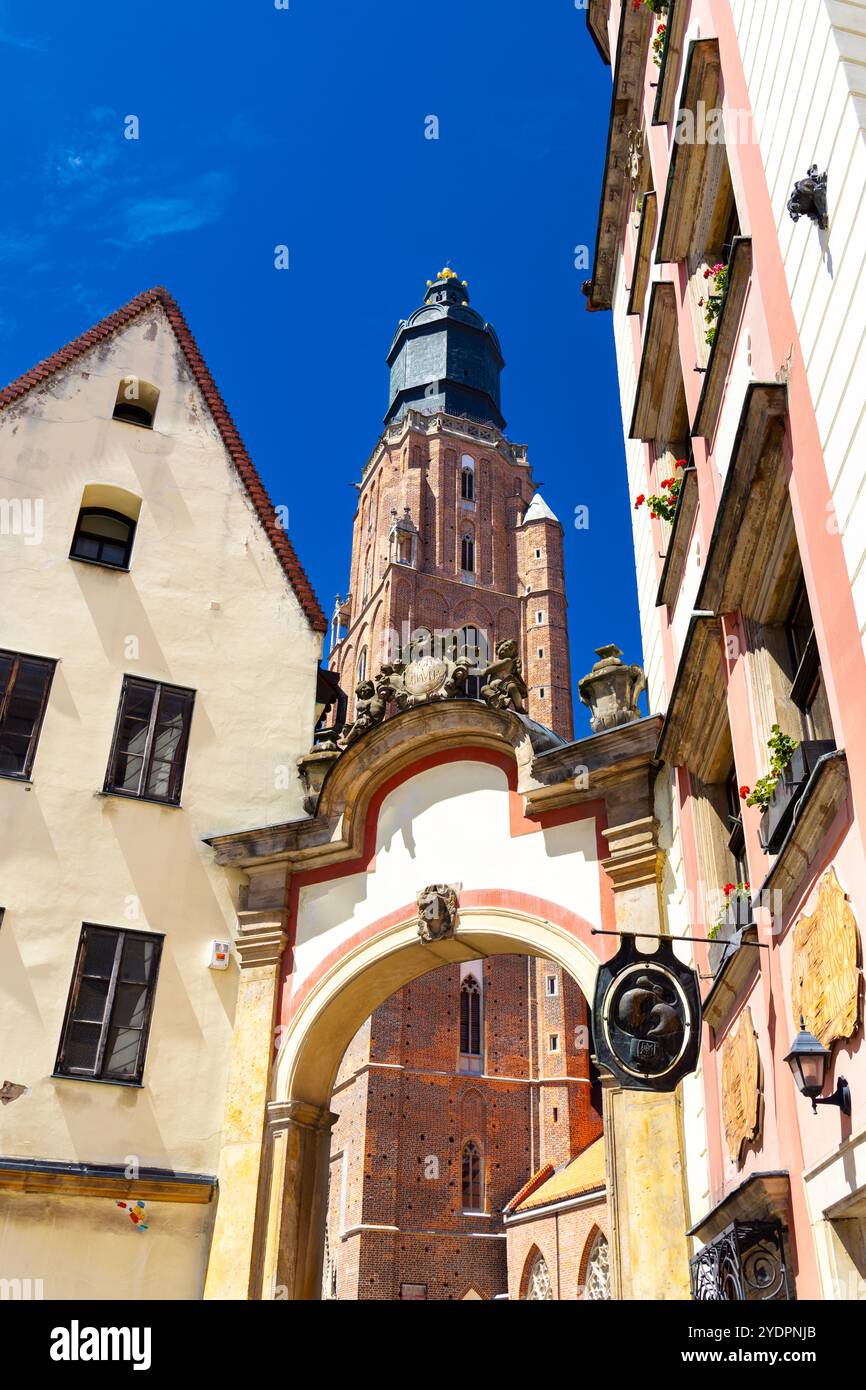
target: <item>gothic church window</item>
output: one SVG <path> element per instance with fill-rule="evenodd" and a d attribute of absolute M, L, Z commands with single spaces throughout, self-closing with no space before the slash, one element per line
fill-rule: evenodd
<path fill-rule="evenodd" d="M 463 1146 L 462 1155 L 462 1203 L 464 1211 L 481 1211 L 483 1198 L 482 1189 L 482 1163 L 480 1149 L 474 1140 L 470 1140 Z"/>
<path fill-rule="evenodd" d="M 530 1301 L 553 1301 L 552 1283 L 547 1263 L 543 1256 L 539 1254 L 534 1263 L 530 1272 L 527 1287 L 526 1299 Z"/>
<path fill-rule="evenodd" d="M 461 471 L 461 499 L 468 501 L 474 501 L 475 497 L 475 484 L 474 471 L 470 467 L 464 466 Z"/>
<path fill-rule="evenodd" d="M 461 567 L 464 573 L 474 573 L 475 569 L 475 543 L 473 535 L 467 532 L 463 534 L 461 545 Z"/>
<path fill-rule="evenodd" d="M 477 979 L 471 975 L 467 975 L 462 982 L 460 992 L 460 1050 L 463 1055 L 476 1056 L 481 1055 L 481 991 Z"/>
<path fill-rule="evenodd" d="M 598 1231 L 588 1257 L 585 1279 L 585 1298 L 591 1300 L 607 1300 L 611 1299 L 609 1249 L 607 1240 L 602 1233 Z"/>

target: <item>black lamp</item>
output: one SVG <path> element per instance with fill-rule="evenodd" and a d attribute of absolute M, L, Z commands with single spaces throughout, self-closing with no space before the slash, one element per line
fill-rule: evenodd
<path fill-rule="evenodd" d="M 824 1098 L 819 1096 L 824 1086 L 830 1053 L 812 1033 L 806 1029 L 804 1017 L 800 1016 L 800 1030 L 785 1059 L 790 1067 L 799 1092 L 812 1100 L 813 1113 L 817 1113 L 817 1104 L 837 1105 L 845 1116 L 851 1116 L 851 1099 L 848 1084 L 844 1077 L 839 1077 L 836 1090 L 832 1096 Z"/>

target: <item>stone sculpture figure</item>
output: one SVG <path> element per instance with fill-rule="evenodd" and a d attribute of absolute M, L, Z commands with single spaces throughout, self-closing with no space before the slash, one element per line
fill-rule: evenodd
<path fill-rule="evenodd" d="M 356 712 L 354 721 L 345 727 L 337 741 L 338 748 L 343 751 L 370 729 L 382 722 L 386 713 L 387 702 L 371 680 L 365 679 L 356 686 Z"/>
<path fill-rule="evenodd" d="M 497 644 L 495 651 L 496 659 L 484 672 L 479 695 L 491 709 L 512 709 L 519 713 L 526 713 L 524 702 L 528 694 L 527 687 L 523 679 L 517 644 L 513 639 L 505 639 Z"/>
<path fill-rule="evenodd" d="M 801 216 L 806 216 L 816 223 L 819 228 L 826 228 L 828 224 L 827 209 L 827 173 L 819 175 L 817 165 L 813 164 L 809 169 L 806 177 L 796 182 L 793 192 L 787 203 L 787 208 L 793 221 L 797 222 Z"/>

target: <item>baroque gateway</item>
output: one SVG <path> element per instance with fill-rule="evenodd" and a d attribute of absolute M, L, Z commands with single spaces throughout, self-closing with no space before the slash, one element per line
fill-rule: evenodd
<path fill-rule="evenodd" d="M 0 956 L 4 984 L 0 1220 L 4 1276 L 44 1271 L 45 1297 L 157 1299 L 862 1299 L 866 1293 L 866 1074 L 861 1037 L 866 765 L 862 334 L 853 306 L 865 256 L 855 227 L 866 167 L 858 77 L 866 34 L 860 6 L 793 0 L 739 0 L 587 0 L 587 29 L 614 85 L 594 259 L 583 292 L 599 333 L 613 315 L 646 671 L 606 644 L 578 689 L 592 732 L 574 739 L 561 524 L 534 484 L 526 449 L 508 439 L 500 395 L 501 345 L 451 268 L 441 271 L 393 338 L 385 428 L 359 478 L 348 591 L 327 621 L 178 306 L 164 289 L 148 290 L 0 392 L 1 465 L 11 500 L 46 499 L 38 564 L 6 538 L 0 661 L 0 802 L 4 839 Z M 148 1235 L 147 1260 L 106 1221 L 106 1209 Z M 821 84 L 785 78 L 820 63 Z"/>

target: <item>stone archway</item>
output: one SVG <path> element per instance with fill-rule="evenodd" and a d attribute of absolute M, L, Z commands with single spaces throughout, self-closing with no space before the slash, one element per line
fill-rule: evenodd
<path fill-rule="evenodd" d="M 550 903 L 550 919 L 515 907 L 469 907 L 461 911 L 461 927 L 452 939 L 436 944 L 435 951 L 419 942 L 415 920 L 390 926 L 343 954 L 316 980 L 295 1012 L 281 1046 L 274 1077 L 273 1098 L 268 1106 L 267 1163 L 260 1204 L 260 1279 L 256 1296 L 265 1299 L 309 1300 L 319 1298 L 327 1196 L 327 1167 L 332 1117 L 328 1108 L 332 1087 L 342 1055 L 364 1020 L 388 997 L 416 977 L 444 963 L 493 955 L 528 955 L 554 961 L 572 976 L 590 1001 L 599 962 L 593 950 L 590 925 L 569 914 L 569 927 L 555 923 L 556 907 Z M 575 934 L 572 922 L 581 921 L 580 935 Z"/>
<path fill-rule="evenodd" d="M 443 964 L 498 954 L 531 955 L 556 962 L 591 999 L 599 960 L 615 949 L 615 929 L 650 937 L 665 929 L 659 887 L 664 860 L 651 800 L 658 720 L 642 720 L 566 746 L 513 715 L 467 700 L 409 709 L 381 724 L 341 752 L 322 752 L 303 760 L 309 817 L 297 821 L 219 836 L 210 841 L 220 863 L 249 875 L 238 905 L 237 955 L 241 966 L 219 1167 L 219 1200 L 204 1297 L 305 1300 L 320 1297 L 332 1085 L 344 1050 L 364 1020 L 394 991 Z M 603 1084 L 614 1297 L 643 1299 L 688 1297 L 687 1228 L 677 1096 L 630 1091 Z M 417 895 L 426 883 L 461 883 L 455 935 L 419 940 Z"/>

